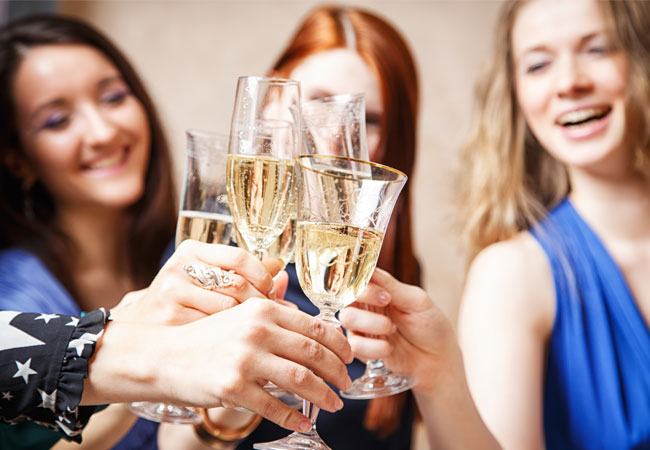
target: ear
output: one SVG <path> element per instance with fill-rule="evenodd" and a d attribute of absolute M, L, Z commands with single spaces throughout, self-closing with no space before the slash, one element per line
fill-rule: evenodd
<path fill-rule="evenodd" d="M 17 178 L 22 181 L 23 185 L 30 187 L 36 182 L 38 178 L 35 171 L 28 160 L 17 151 L 9 148 L 2 156 L 2 164 Z"/>

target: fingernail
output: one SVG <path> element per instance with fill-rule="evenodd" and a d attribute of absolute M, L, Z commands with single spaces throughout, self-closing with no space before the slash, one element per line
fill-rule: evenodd
<path fill-rule="evenodd" d="M 352 381 L 350 377 L 348 376 L 346 380 L 344 389 L 348 389 L 352 384 Z"/>
<path fill-rule="evenodd" d="M 301 420 L 298 426 L 299 431 L 303 432 L 307 432 L 311 430 L 311 423 L 307 420 Z"/>
<path fill-rule="evenodd" d="M 387 305 L 390 301 L 391 297 L 389 293 L 385 291 L 381 291 L 378 295 L 379 302 L 383 305 Z"/>
<path fill-rule="evenodd" d="M 338 399 L 337 397 L 335 406 L 337 411 L 341 410 L 342 409 L 344 405 L 343 401 L 339 398 Z"/>
<path fill-rule="evenodd" d="M 275 290 L 275 286 L 273 285 L 271 289 L 268 293 L 268 295 L 269 299 L 274 300 L 276 299 Z"/>
<path fill-rule="evenodd" d="M 393 334 L 398 331 L 396 330 L 398 329 L 396 324 L 392 324 L 392 334 Z"/>

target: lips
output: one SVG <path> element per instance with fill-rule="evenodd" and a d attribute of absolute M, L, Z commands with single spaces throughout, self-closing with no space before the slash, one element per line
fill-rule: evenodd
<path fill-rule="evenodd" d="M 111 168 L 119 165 L 123 163 L 126 159 L 128 152 L 128 148 L 124 147 L 115 151 L 110 152 L 104 156 L 84 165 L 84 169 L 89 170 L 101 170 Z"/>
<path fill-rule="evenodd" d="M 594 107 L 575 110 L 561 115 L 556 121 L 557 124 L 566 127 L 573 127 L 588 124 L 593 121 L 596 121 L 604 118 L 611 112 L 612 108 L 608 106 L 602 106 L 600 107 Z"/>

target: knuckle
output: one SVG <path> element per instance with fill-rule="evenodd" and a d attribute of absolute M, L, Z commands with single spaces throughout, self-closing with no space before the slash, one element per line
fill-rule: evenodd
<path fill-rule="evenodd" d="M 223 377 L 222 387 L 221 389 L 223 399 L 231 399 L 239 397 L 244 390 L 246 384 L 244 379 L 239 375 L 239 371 L 235 370 L 230 373 L 230 374 Z"/>
<path fill-rule="evenodd" d="M 282 423 L 286 423 L 290 416 L 290 411 L 286 411 L 283 404 L 281 402 L 274 399 L 270 399 L 266 401 L 262 409 L 262 415 L 267 418 L 271 419 L 275 422 Z"/>
<path fill-rule="evenodd" d="M 263 323 L 257 322 L 253 322 L 250 326 L 246 327 L 245 334 L 245 339 L 249 342 L 255 344 L 263 342 L 269 337 L 269 330 L 267 326 Z"/>
<path fill-rule="evenodd" d="M 323 360 L 325 356 L 325 352 L 321 345 L 313 341 L 306 340 L 303 345 L 304 352 L 306 355 L 309 361 L 314 362 L 319 362 Z"/>
<path fill-rule="evenodd" d="M 309 330 L 309 337 L 310 337 L 316 340 L 320 340 L 324 337 L 326 330 L 326 325 L 322 321 L 315 319 L 310 319 Z"/>
<path fill-rule="evenodd" d="M 304 367 L 300 366 L 293 369 L 290 378 L 293 384 L 298 387 L 304 387 L 308 385 L 312 377 L 312 373 Z"/>

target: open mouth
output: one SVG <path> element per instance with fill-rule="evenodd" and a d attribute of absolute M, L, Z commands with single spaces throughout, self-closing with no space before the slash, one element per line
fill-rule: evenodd
<path fill-rule="evenodd" d="M 573 111 L 562 115 L 557 120 L 557 124 L 558 124 L 564 127 L 577 127 L 587 125 L 602 119 L 608 115 L 611 111 L 612 107 L 598 107 L 594 108 L 590 108 Z"/>
<path fill-rule="evenodd" d="M 85 164 L 84 168 L 88 170 L 97 170 L 109 168 L 122 164 L 126 160 L 128 149 L 125 147 L 107 156 L 89 164 Z"/>

